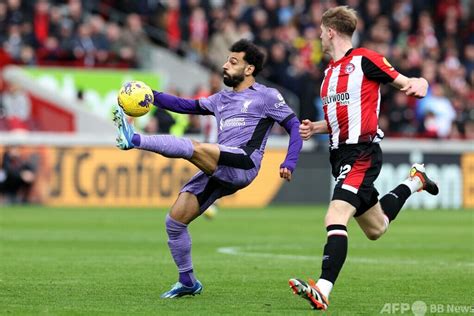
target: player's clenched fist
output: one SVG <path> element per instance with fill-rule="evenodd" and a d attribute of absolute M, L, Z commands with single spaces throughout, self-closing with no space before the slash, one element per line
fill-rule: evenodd
<path fill-rule="evenodd" d="M 314 134 L 313 131 L 313 125 L 311 121 L 307 119 L 304 119 L 301 123 L 299 127 L 299 133 L 300 135 L 303 140 L 307 140 Z"/>
<path fill-rule="evenodd" d="M 406 93 L 406 95 L 415 97 L 420 98 L 421 98 L 425 97 L 427 93 L 428 87 L 429 86 L 427 80 L 423 78 L 409 78 L 408 81 L 408 85 L 407 85 L 399 90 Z"/>
<path fill-rule="evenodd" d="M 284 179 L 289 182 L 291 179 L 292 171 L 289 169 L 285 167 L 281 168 L 280 169 L 280 177 Z"/>

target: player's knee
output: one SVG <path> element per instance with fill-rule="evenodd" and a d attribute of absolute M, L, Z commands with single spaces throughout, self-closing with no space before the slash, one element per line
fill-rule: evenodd
<path fill-rule="evenodd" d="M 193 148 L 195 152 L 201 150 L 202 146 L 202 143 L 198 141 L 191 139 L 191 140 L 193 147 Z"/>
<path fill-rule="evenodd" d="M 201 157 L 201 159 L 210 160 L 216 156 L 218 157 L 218 154 L 219 150 L 217 146 L 217 153 L 214 153 L 213 148 L 207 143 L 203 143 L 195 140 L 191 140 L 193 147 L 193 157 Z"/>
<path fill-rule="evenodd" d="M 372 233 L 366 233 L 366 235 L 368 239 L 373 241 L 377 240 L 380 236 L 380 235 Z"/>
<path fill-rule="evenodd" d="M 327 226 L 335 224 L 342 224 L 347 226 L 349 219 L 354 215 L 355 209 L 350 205 L 345 202 L 339 203 L 341 201 L 332 201 L 325 217 L 325 225 Z"/>
<path fill-rule="evenodd" d="M 374 241 L 378 239 L 383 235 L 384 231 L 383 229 L 376 228 L 372 228 L 372 229 L 365 231 L 365 233 L 368 239 Z"/>

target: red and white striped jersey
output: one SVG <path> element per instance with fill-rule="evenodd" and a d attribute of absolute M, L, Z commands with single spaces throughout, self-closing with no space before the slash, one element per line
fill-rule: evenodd
<path fill-rule="evenodd" d="M 383 56 L 371 50 L 362 48 L 348 50 L 344 57 L 335 62 L 331 60 L 326 70 L 320 93 L 325 117 L 330 135 L 330 149 L 336 149 L 342 144 L 353 144 L 369 142 L 379 142 L 383 137 L 383 133 L 378 126 L 378 119 L 380 107 L 380 84 L 392 82 L 399 74 L 388 62 Z"/>

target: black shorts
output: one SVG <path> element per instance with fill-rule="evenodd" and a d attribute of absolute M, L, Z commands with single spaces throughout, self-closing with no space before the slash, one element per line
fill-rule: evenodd
<path fill-rule="evenodd" d="M 374 182 L 377 178 L 381 170 L 382 162 L 382 152 L 378 144 L 370 143 L 362 143 L 364 144 L 344 145 L 330 152 L 330 161 L 332 168 L 332 175 L 334 176 L 336 183 L 333 194 L 332 200 L 342 200 L 347 202 L 356 208 L 356 212 L 354 217 L 360 216 L 373 206 L 378 202 L 378 192 L 374 186 Z"/>

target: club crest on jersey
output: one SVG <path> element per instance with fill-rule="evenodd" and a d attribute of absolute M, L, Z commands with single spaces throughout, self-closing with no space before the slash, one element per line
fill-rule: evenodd
<path fill-rule="evenodd" d="M 248 112 L 248 108 L 249 106 L 252 102 L 252 100 L 249 100 L 245 101 L 241 110 L 242 113 L 246 113 Z"/>
<path fill-rule="evenodd" d="M 350 63 L 348 63 L 345 68 L 345 73 L 348 74 L 352 73 L 355 69 L 355 68 L 354 64 Z"/>

